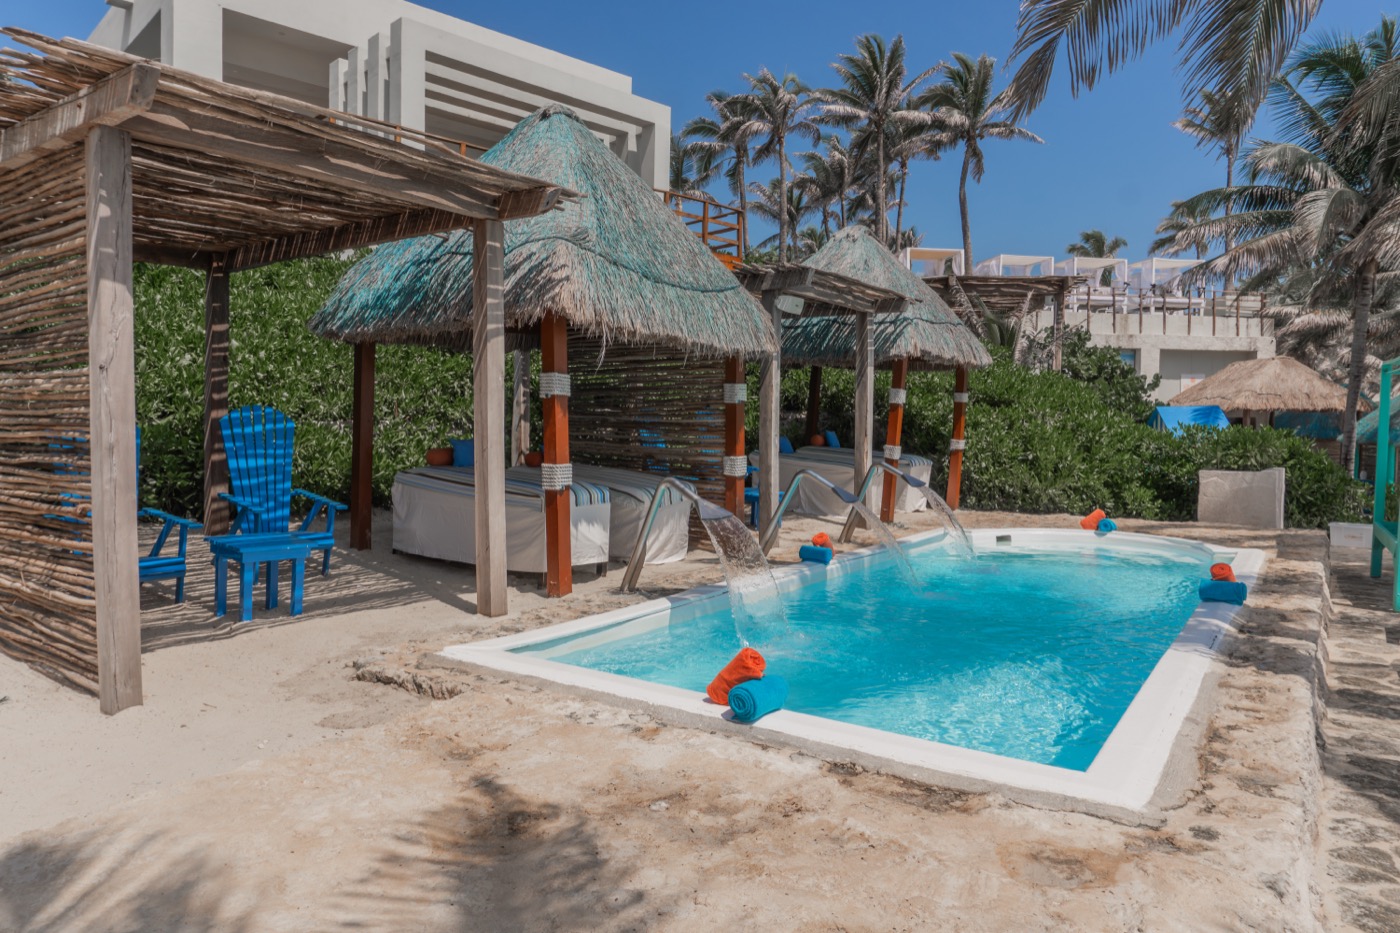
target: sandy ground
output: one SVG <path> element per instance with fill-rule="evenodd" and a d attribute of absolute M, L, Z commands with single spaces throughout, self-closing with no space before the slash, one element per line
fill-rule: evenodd
<path fill-rule="evenodd" d="M 702 730 L 671 727 L 626 710 L 480 675 L 417 669 L 414 661 L 448 643 L 534 627 L 643 599 L 616 593 L 621 573 L 581 581 L 570 600 L 544 601 L 533 582 L 515 581 L 511 615 L 496 621 L 471 615 L 471 573 L 435 562 L 339 552 L 333 578 L 309 581 L 305 616 L 261 611 L 252 625 L 211 624 L 212 587 L 206 576 L 193 581 L 185 608 L 153 590 L 146 615 L 145 706 L 108 718 L 94 704 L 0 658 L 0 814 L 0 930 L 547 930 L 736 928 L 1022 930 L 1317 930 L 1321 915 L 1314 860 L 1318 766 L 1313 738 L 1319 639 L 1328 611 L 1325 540 L 1318 534 L 1215 533 L 1218 543 L 1265 547 L 1272 555 L 1242 642 L 1223 677 L 1191 791 L 1162 826 L 1147 828 L 923 786 Z M 644 571 L 642 585 L 651 596 L 719 578 L 713 556 L 696 554 L 688 561 Z M 359 667 L 455 697 L 442 701 L 353 678 Z M 975 525 L 1073 525 L 1069 516 L 973 515 Z M 774 557 L 787 560 L 823 522 L 790 522 Z M 1128 529 L 1199 534 L 1195 527 L 1123 523 Z"/>

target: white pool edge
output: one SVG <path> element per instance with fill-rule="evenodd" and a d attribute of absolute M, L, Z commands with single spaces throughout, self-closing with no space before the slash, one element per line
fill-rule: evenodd
<path fill-rule="evenodd" d="M 640 705 L 664 721 L 748 734 L 769 743 L 791 745 L 828 760 L 853 761 L 865 768 L 970 791 L 993 792 L 1025 802 L 1131 818 L 1147 816 L 1177 754 L 1190 753 L 1193 776 L 1199 730 L 1184 730 L 1197 703 L 1208 700 L 1210 681 L 1244 608 L 1222 603 L 1201 603 L 1145 681 L 1087 771 L 1080 772 L 888 732 L 788 710 L 774 712 L 750 727 L 726 719 L 727 708 L 710 703 L 701 693 L 573 666 L 512 650 L 654 615 L 663 623 L 674 608 L 692 601 L 725 598 L 723 586 L 712 585 L 527 632 L 444 648 L 439 658 L 454 664 L 485 668 L 634 706 Z M 1063 545 L 1154 550 L 1190 546 L 1231 561 L 1237 578 L 1253 590 L 1266 559 L 1260 550 L 1223 548 L 1192 540 L 1119 532 L 1104 537 L 1088 531 L 1041 529 L 978 529 L 971 534 L 979 552 L 997 548 L 997 537 L 1009 535 L 1015 548 Z M 803 563 L 774 569 L 782 589 L 798 585 L 810 576 L 836 574 L 875 553 L 873 548 L 840 554 L 830 566 Z M 943 534 L 938 530 L 901 539 L 912 545 Z"/>

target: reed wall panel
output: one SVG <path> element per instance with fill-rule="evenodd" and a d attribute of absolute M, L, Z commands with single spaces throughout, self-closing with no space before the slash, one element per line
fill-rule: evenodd
<path fill-rule="evenodd" d="M 97 677 L 96 610 L 90 516 L 89 394 L 85 196 L 83 149 L 80 145 L 24 169 L 0 174 L 0 650 L 63 682 L 95 693 Z"/>
<path fill-rule="evenodd" d="M 693 483 L 701 497 L 719 505 L 724 502 L 723 463 L 725 416 L 723 401 L 724 361 L 685 357 L 680 351 L 601 344 L 597 339 L 570 336 L 569 361 L 572 389 L 569 412 L 571 458 L 577 462 L 670 474 Z M 692 541 L 705 536 L 693 524 Z"/>

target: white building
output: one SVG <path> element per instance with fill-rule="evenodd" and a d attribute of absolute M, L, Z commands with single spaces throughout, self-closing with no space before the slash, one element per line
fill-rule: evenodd
<path fill-rule="evenodd" d="M 665 187 L 668 177 L 670 109 L 632 93 L 632 78 L 401 0 L 107 0 L 108 10 L 90 37 L 92 42 L 222 80 L 376 118 L 483 150 L 496 142 L 523 117 L 548 102 L 566 103 L 653 187 Z"/>

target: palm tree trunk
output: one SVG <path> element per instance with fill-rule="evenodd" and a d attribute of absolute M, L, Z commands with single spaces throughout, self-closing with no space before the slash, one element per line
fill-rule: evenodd
<path fill-rule="evenodd" d="M 1368 259 L 1357 274 L 1356 288 L 1353 300 L 1353 326 L 1346 403 L 1346 408 L 1343 415 L 1343 431 L 1341 441 L 1342 470 L 1351 476 L 1354 455 L 1357 408 L 1361 385 L 1365 373 L 1369 319 L 1374 296 L 1375 282 L 1379 267 L 1376 259 Z M 1376 482 L 1389 482 L 1389 478 L 1375 477 Z"/>
<path fill-rule="evenodd" d="M 1227 189 L 1233 188 L 1235 157 L 1234 152 L 1228 152 L 1226 156 L 1227 168 Z M 1224 248 L 1227 253 L 1233 248 L 1233 236 L 1227 228 L 1224 238 Z M 1228 219 L 1232 212 L 1232 198 L 1227 196 L 1224 207 L 1224 216 Z M 1227 292 L 1231 290 L 1234 284 L 1233 275 L 1227 275 L 1224 282 L 1224 287 Z"/>
<path fill-rule="evenodd" d="M 900 163 L 900 179 L 898 197 L 895 233 L 893 245 L 898 248 L 899 239 L 902 232 L 902 221 L 909 163 L 908 158 L 901 158 Z"/>
<path fill-rule="evenodd" d="M 887 219 L 887 207 L 885 191 L 884 135 L 882 126 L 876 126 L 877 142 L 877 163 L 875 167 L 876 181 L 876 203 L 875 208 L 877 212 L 876 229 L 877 235 L 881 243 L 887 243 L 888 239 Z"/>
<path fill-rule="evenodd" d="M 778 211 L 779 234 L 778 239 L 778 259 L 781 264 L 788 260 L 787 222 L 788 218 L 786 166 L 785 153 L 785 140 L 784 136 L 779 136 L 777 151 L 778 166 L 779 170 Z"/>
<path fill-rule="evenodd" d="M 742 151 L 736 151 L 735 157 L 736 161 L 736 175 L 738 184 L 740 213 L 743 219 L 742 254 L 746 258 L 749 250 L 747 204 L 747 195 L 745 169 L 747 153 Z"/>
<path fill-rule="evenodd" d="M 961 170 L 959 194 L 964 256 L 964 275 L 970 275 L 973 270 L 973 257 L 967 196 L 967 182 L 969 171 L 970 153 L 965 144 L 964 159 Z"/>

